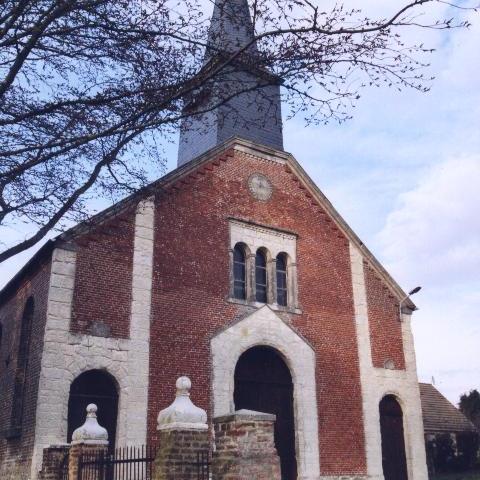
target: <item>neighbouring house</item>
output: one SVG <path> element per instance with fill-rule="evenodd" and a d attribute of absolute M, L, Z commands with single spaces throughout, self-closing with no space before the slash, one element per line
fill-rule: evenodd
<path fill-rule="evenodd" d="M 446 398 L 431 384 L 420 383 L 420 390 L 427 457 L 427 462 L 430 475 L 451 471 L 465 470 L 473 467 L 477 459 L 479 446 L 478 432 L 469 419 Z"/>
<path fill-rule="evenodd" d="M 269 86 L 241 94 L 213 112 L 207 104 L 223 87 L 209 84 L 209 92 L 186 106 L 191 109 L 205 101 L 206 112 L 183 122 L 177 168 L 142 191 L 46 243 L 0 293 L 1 344 L 0 349 L 0 479 L 10 474 L 35 478 L 41 467 L 43 448 L 71 441 L 72 431 L 84 422 L 86 404 L 97 403 L 99 420 L 116 446 L 140 445 L 157 441 L 156 416 L 171 402 L 174 381 L 183 374 L 192 379 L 195 404 L 207 411 L 209 420 L 243 408 L 276 414 L 275 439 L 284 480 L 354 479 L 427 480 L 421 405 L 411 326 L 415 305 L 341 217 L 293 156 L 283 150 L 279 79 L 275 84 L 266 72 L 255 68 L 256 49 L 251 42 L 253 29 L 246 0 L 216 0 L 205 63 L 215 61 L 215 55 L 246 44 L 248 61 L 238 63 L 225 75 L 225 84 L 249 83 L 259 75 Z"/>

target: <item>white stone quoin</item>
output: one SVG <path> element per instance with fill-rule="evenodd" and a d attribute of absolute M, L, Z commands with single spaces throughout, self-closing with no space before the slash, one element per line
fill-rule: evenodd
<path fill-rule="evenodd" d="M 190 398 L 191 382 L 188 377 L 182 376 L 177 379 L 176 384 L 176 395 L 175 399 L 171 405 L 165 409 L 161 410 L 157 418 L 157 430 L 204 430 L 208 429 L 207 422 L 207 416 L 206 411 L 194 405 Z"/>
<path fill-rule="evenodd" d="M 423 424 L 413 340 L 410 325 L 410 315 L 402 314 L 402 337 L 404 348 L 406 366 L 405 370 L 394 370 L 374 367 L 371 356 L 371 346 L 365 278 L 362 252 L 354 245 L 350 243 L 350 251 L 352 274 L 352 281 L 359 362 L 363 404 L 363 413 L 367 468 L 368 477 L 372 480 L 383 480 L 379 403 L 385 395 L 394 395 L 400 404 L 403 412 L 404 432 L 408 476 L 408 480 L 427 480 L 428 476 L 425 453 Z"/>
<path fill-rule="evenodd" d="M 72 435 L 72 444 L 78 444 L 80 443 L 98 445 L 108 445 L 108 434 L 107 430 L 98 424 L 96 412 L 98 411 L 96 404 L 89 404 L 86 409 L 87 413 L 85 423 L 74 431 Z"/>
<path fill-rule="evenodd" d="M 42 452 L 46 446 L 64 443 L 67 439 L 68 421 L 68 402 L 71 383 L 83 372 L 94 369 L 108 371 L 118 382 L 119 401 L 116 442 L 121 445 L 140 445 L 146 443 L 147 431 L 147 414 L 149 361 L 150 321 L 154 233 L 154 202 L 152 198 L 143 200 L 138 204 L 135 217 L 130 334 L 128 339 L 98 337 L 92 335 L 72 333 L 70 329 L 74 293 L 76 262 L 76 252 L 58 247 L 53 251 L 44 344 L 44 351 L 42 356 L 36 419 L 34 450 L 32 461 L 31 478 L 35 480 L 42 465 Z"/>

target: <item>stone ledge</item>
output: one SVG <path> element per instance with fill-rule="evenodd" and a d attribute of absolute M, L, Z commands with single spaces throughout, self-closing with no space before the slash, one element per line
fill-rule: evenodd
<path fill-rule="evenodd" d="M 214 423 L 221 423 L 235 421 L 269 421 L 274 422 L 276 419 L 276 415 L 262 412 L 258 412 L 251 410 L 242 409 L 235 412 L 231 414 L 221 416 L 214 418 Z"/>

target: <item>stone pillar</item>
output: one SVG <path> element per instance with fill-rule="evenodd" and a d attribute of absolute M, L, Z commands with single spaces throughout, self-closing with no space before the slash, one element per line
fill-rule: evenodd
<path fill-rule="evenodd" d="M 63 444 L 61 445 L 51 445 L 43 450 L 43 454 L 42 469 L 39 473 L 39 480 L 62 480 L 63 467 L 68 468 L 68 453 L 70 448 L 70 444 Z"/>
<path fill-rule="evenodd" d="M 273 259 L 267 260 L 267 299 L 268 303 L 273 304 L 277 304 L 277 290 L 276 267 L 276 258 L 271 258 Z"/>
<path fill-rule="evenodd" d="M 246 255 L 246 271 L 247 279 L 246 277 L 247 283 L 247 301 L 252 303 L 256 302 L 256 273 L 255 260 L 256 256 L 254 252 Z"/>
<path fill-rule="evenodd" d="M 274 429 L 275 415 L 245 410 L 239 410 L 233 414 L 214 418 L 215 440 L 216 447 L 212 459 L 212 468 L 213 480 L 280 480 L 281 476 L 280 469 L 280 461 L 274 443 Z"/>
<path fill-rule="evenodd" d="M 198 480 L 198 474 L 197 461 L 203 456 L 207 456 L 209 451 L 209 443 L 206 411 L 195 406 L 190 399 L 191 380 L 187 377 L 180 377 L 176 383 L 176 398 L 170 406 L 160 412 L 158 416 L 159 446 L 155 461 L 154 480 Z"/>
<path fill-rule="evenodd" d="M 98 452 L 107 452 L 109 443 L 107 430 L 99 425 L 96 417 L 97 407 L 95 404 L 89 404 L 86 409 L 87 411 L 87 416 L 84 424 L 73 432 L 69 458 L 69 480 L 77 480 L 78 476 L 79 461 L 81 456 Z"/>

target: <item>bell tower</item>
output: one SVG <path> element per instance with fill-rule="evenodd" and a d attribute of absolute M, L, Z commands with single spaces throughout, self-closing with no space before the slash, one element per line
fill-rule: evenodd
<path fill-rule="evenodd" d="M 201 88 L 185 100 L 184 111 L 190 115 L 181 124 L 178 158 L 178 166 L 183 165 L 231 137 L 238 136 L 251 141 L 283 151 L 283 142 L 280 91 L 281 79 L 261 67 L 262 62 L 254 37 L 254 31 L 247 0 L 216 0 L 210 26 L 202 73 L 215 72 L 211 80 L 204 82 Z M 238 52 L 234 60 L 224 66 L 226 60 Z"/>

